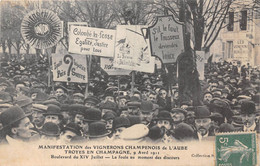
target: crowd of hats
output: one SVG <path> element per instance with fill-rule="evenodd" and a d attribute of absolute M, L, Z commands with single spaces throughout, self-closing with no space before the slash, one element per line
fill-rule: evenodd
<path fill-rule="evenodd" d="M 192 106 L 192 100 L 179 102 L 178 93 L 178 84 L 173 85 L 171 90 L 167 90 L 163 73 L 157 72 L 153 74 L 137 73 L 134 88 L 135 89 L 131 89 L 131 77 L 127 76 L 117 77 L 102 76 L 102 72 L 96 72 L 93 79 L 90 79 L 88 87 L 88 94 L 85 98 L 85 90 L 86 86 L 82 84 L 73 84 L 57 83 L 52 87 L 47 87 L 47 77 L 48 65 L 46 60 L 40 60 L 32 63 L 24 62 L 9 61 L 1 63 L 0 96 L 0 129 L 3 130 L 25 117 L 29 117 L 32 121 L 32 115 L 36 113 L 41 113 L 45 118 L 49 115 L 56 115 L 60 120 L 59 124 L 45 120 L 38 130 L 33 130 L 41 137 L 42 135 L 56 137 L 68 130 L 76 134 L 71 138 L 71 142 L 82 141 L 103 137 L 112 138 L 118 128 L 126 128 L 120 135 L 120 139 L 131 140 L 138 140 L 141 138 L 148 138 L 153 141 L 160 139 L 166 135 L 171 135 L 177 140 L 184 140 L 187 138 L 193 138 L 196 132 L 196 127 L 194 127 L 194 119 L 203 118 L 210 118 L 215 132 L 227 132 L 239 130 L 243 125 L 241 121 L 241 114 L 256 114 L 256 121 L 259 121 L 260 81 L 260 73 L 258 68 L 253 68 L 245 65 L 241 67 L 228 62 L 211 64 L 205 71 L 205 80 L 201 81 L 202 94 L 200 95 L 203 102 L 202 106 Z M 161 120 L 166 120 L 172 125 L 170 129 L 162 129 L 156 123 Z M 182 114 L 184 118 L 180 122 L 173 119 L 172 114 Z M 147 118 L 151 114 L 151 119 Z"/>

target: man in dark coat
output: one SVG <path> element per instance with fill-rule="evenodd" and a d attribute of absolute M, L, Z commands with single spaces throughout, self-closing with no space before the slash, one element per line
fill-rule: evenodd
<path fill-rule="evenodd" d="M 206 106 L 197 106 L 195 110 L 195 119 L 196 135 L 196 139 L 197 137 L 200 141 L 206 138 L 206 137 L 214 135 L 211 130 L 212 125 L 210 117 L 210 112 Z"/>
<path fill-rule="evenodd" d="M 256 116 L 257 112 L 256 110 L 255 103 L 252 101 L 243 101 L 241 104 L 241 116 L 243 124 L 244 124 L 242 128 L 240 128 L 240 131 L 257 131 L 255 132 L 260 133 L 260 129 L 259 120 L 257 120 Z"/>

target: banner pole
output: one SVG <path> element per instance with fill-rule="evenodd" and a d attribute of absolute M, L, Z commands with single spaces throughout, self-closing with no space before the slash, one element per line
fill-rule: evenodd
<path fill-rule="evenodd" d="M 131 94 L 133 97 L 134 90 L 135 76 L 135 71 L 132 71 L 131 75 L 132 74 L 131 90 Z"/>
<path fill-rule="evenodd" d="M 51 69 L 51 63 L 50 56 L 46 48 L 45 50 L 46 54 L 47 54 L 49 66 L 48 67 L 48 87 L 50 87 L 51 79 L 51 72 L 50 67 Z"/>
<path fill-rule="evenodd" d="M 88 74 L 88 80 L 89 82 L 90 69 L 91 62 L 90 61 L 90 55 L 88 56 L 87 54 L 86 56 L 86 61 L 89 66 L 88 66 L 87 70 Z M 90 84 L 86 83 L 85 94 L 84 95 L 86 99 L 88 96 L 88 89 L 89 85 Z M 88 57 L 89 57 L 89 58 L 88 59 Z M 89 64 L 90 64 L 90 65 L 89 65 Z"/>
<path fill-rule="evenodd" d="M 118 76 L 118 93 L 119 95 L 120 85 L 120 76 Z"/>
<path fill-rule="evenodd" d="M 52 68 L 51 61 L 51 54 L 50 54 L 48 49 L 43 50 L 46 52 L 48 59 L 49 66 L 48 69 L 48 87 L 52 86 L 50 87 L 52 87 L 52 91 L 54 92 L 54 85 L 53 81 L 51 77 L 52 77 L 51 68 Z"/>

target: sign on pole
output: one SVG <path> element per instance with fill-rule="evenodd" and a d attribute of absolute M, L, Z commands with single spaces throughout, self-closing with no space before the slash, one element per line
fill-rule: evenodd
<path fill-rule="evenodd" d="M 87 68 L 86 57 L 85 55 L 71 54 L 53 54 L 52 57 L 53 81 L 69 82 L 86 83 L 88 82 L 88 75 Z"/>
<path fill-rule="evenodd" d="M 113 64 L 113 58 L 101 58 L 100 61 L 101 59 L 101 63 L 100 65 L 103 70 L 107 72 L 108 75 L 129 75 L 131 71 L 132 70 L 128 70 L 117 68 L 115 68 Z"/>
<path fill-rule="evenodd" d="M 21 32 L 22 36 L 26 43 L 27 43 L 31 46 L 38 49 L 44 49 L 52 47 L 57 44 L 61 37 L 62 37 L 63 29 L 63 25 L 58 16 L 53 12 L 47 9 L 38 9 L 30 12 L 23 18 L 21 25 Z"/>
<path fill-rule="evenodd" d="M 114 55 L 115 34 L 115 30 L 104 29 L 87 27 L 81 26 L 76 26 L 72 25 L 71 27 L 70 25 L 69 40 L 69 52 L 78 54 L 87 55 L 85 54 L 100 56 L 109 57 L 113 57 Z"/>
<path fill-rule="evenodd" d="M 114 63 L 114 67 L 119 68 L 130 70 L 133 70 L 143 72 L 153 73 L 154 71 L 154 64 L 155 58 L 151 56 L 149 39 L 146 39 L 144 33 L 143 35 L 142 29 L 148 28 L 146 26 L 140 25 L 119 25 L 117 26 L 116 37 L 115 50 Z"/>
<path fill-rule="evenodd" d="M 183 32 L 182 24 L 176 21 L 173 16 L 158 16 L 156 21 L 153 25 L 148 28 L 149 30 L 149 36 L 151 44 L 151 49 L 152 55 L 159 57 L 162 61 L 164 63 L 172 63 L 176 62 L 178 55 L 184 51 Z"/>

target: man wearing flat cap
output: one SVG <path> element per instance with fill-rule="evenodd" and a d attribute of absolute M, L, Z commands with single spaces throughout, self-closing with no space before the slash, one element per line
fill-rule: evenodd
<path fill-rule="evenodd" d="M 6 92 L 0 91 L 0 114 L 5 110 L 10 107 L 13 106 L 12 101 L 13 103 L 13 100 L 10 94 Z"/>
<path fill-rule="evenodd" d="M 26 87 L 26 84 L 23 82 L 20 81 L 15 83 L 15 87 L 17 94 L 17 96 L 24 94 L 23 93 L 21 88 Z"/>
<path fill-rule="evenodd" d="M 117 104 L 113 102 L 109 101 L 107 101 L 105 102 L 100 104 L 100 108 L 102 113 L 102 117 L 106 112 L 113 111 L 117 113 Z"/>
<path fill-rule="evenodd" d="M 185 115 L 186 117 L 187 111 L 185 109 L 179 108 L 174 108 L 170 111 L 171 117 L 173 120 L 173 128 L 176 128 L 174 127 L 185 120 Z"/>
<path fill-rule="evenodd" d="M 4 82 L 0 83 L 0 91 L 5 91 L 5 90 L 8 86 L 8 84 Z"/>
<path fill-rule="evenodd" d="M 5 144 L 15 144 L 19 142 L 28 142 L 30 139 L 32 135 L 32 133 L 35 133 L 30 129 L 33 128 L 33 125 L 28 118 L 29 114 L 25 114 L 23 110 L 20 107 L 16 106 L 12 106 L 0 114 L 0 130 L 3 137 L 2 143 Z"/>
<path fill-rule="evenodd" d="M 96 108 L 99 103 L 100 103 L 99 99 L 94 96 L 88 96 L 84 101 L 84 105 L 88 108 Z"/>
<path fill-rule="evenodd" d="M 9 103 L 7 104 L 12 104 L 13 100 L 11 95 L 10 94 L 6 92 L 0 91 L 0 104 Z"/>
<path fill-rule="evenodd" d="M 48 107 L 44 105 L 40 104 L 33 104 L 32 111 L 33 111 L 31 120 L 34 126 L 34 130 L 38 132 L 42 127 L 44 123 L 45 119 L 44 115 L 43 114 L 47 112 L 47 109 Z"/>
<path fill-rule="evenodd" d="M 231 119 L 233 115 L 234 115 L 228 102 L 225 100 L 217 98 L 213 98 L 211 101 L 209 106 L 210 112 L 215 112 L 220 113 L 223 117 L 223 122 L 226 118 L 227 122 L 231 122 Z"/>
<path fill-rule="evenodd" d="M 147 125 L 150 123 L 153 117 L 155 110 L 154 111 L 153 103 L 150 101 L 142 101 L 140 107 L 140 113 L 141 123 Z"/>
<path fill-rule="evenodd" d="M 66 88 L 61 85 L 59 85 L 55 87 L 55 95 L 60 103 L 63 103 L 68 100 L 68 98 L 67 93 L 68 93 Z"/>
<path fill-rule="evenodd" d="M 81 93 L 74 93 L 73 96 L 73 103 L 76 104 L 84 104 L 84 100 L 85 96 Z"/>
<path fill-rule="evenodd" d="M 260 133 L 260 126 L 259 122 L 256 117 L 256 115 L 258 112 L 256 111 L 255 104 L 253 101 L 243 101 L 241 104 L 241 115 L 242 121 L 244 125 L 243 126 L 240 130 L 243 131 L 257 131 L 255 132 Z"/>
<path fill-rule="evenodd" d="M 23 109 L 23 110 L 26 114 L 28 113 L 32 113 L 32 103 L 33 103 L 32 99 L 26 96 L 22 95 L 19 96 L 15 99 L 14 104 L 17 105 Z"/>
<path fill-rule="evenodd" d="M 127 104 L 128 112 L 129 115 L 139 115 L 140 113 L 140 107 L 141 103 L 139 99 L 140 98 L 138 98 L 134 96 L 132 96 L 128 102 L 125 104 Z"/>

